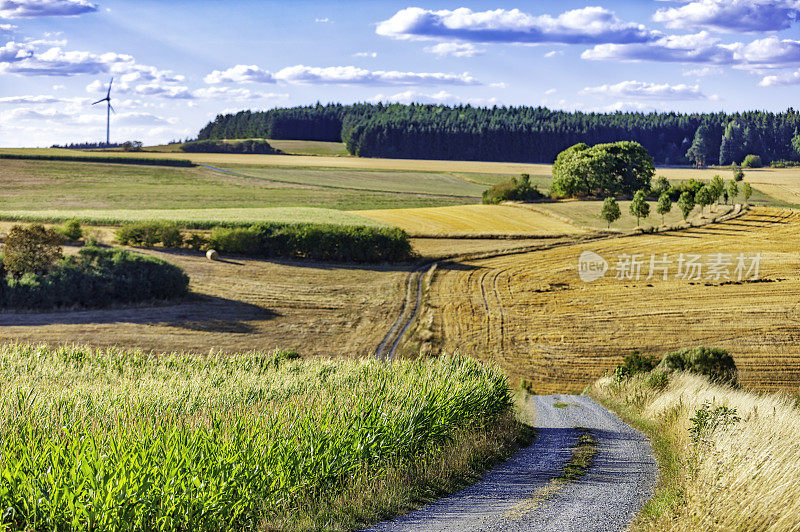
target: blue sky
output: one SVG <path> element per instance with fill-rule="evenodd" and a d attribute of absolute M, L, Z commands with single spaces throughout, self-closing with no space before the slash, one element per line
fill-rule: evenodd
<path fill-rule="evenodd" d="M 679 0 L 523 2 L 367 1 L 213 1 L 0 0 L 0 146 L 35 146 L 104 139 L 105 109 L 90 103 L 104 96 L 105 84 L 114 75 L 112 141 L 141 140 L 150 144 L 193 135 L 217 113 L 323 102 L 390 101 L 485 105 L 541 105 L 564 110 L 605 111 L 623 110 L 696 112 L 761 109 L 780 111 L 795 105 L 800 83 L 800 0 Z"/>

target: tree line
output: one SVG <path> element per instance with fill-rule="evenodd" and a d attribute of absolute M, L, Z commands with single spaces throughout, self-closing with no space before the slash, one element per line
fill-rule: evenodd
<path fill-rule="evenodd" d="M 695 114 L 667 113 L 592 113 L 557 111 L 541 107 L 495 107 L 489 108 L 417 104 L 359 104 L 350 105 L 334 104 L 274 109 L 266 111 L 241 111 L 235 114 L 219 115 L 199 131 L 198 140 L 260 138 L 329 141 L 344 141 L 350 154 L 366 157 L 510 161 L 552 163 L 563 149 L 579 143 L 591 145 L 625 140 L 640 143 L 658 164 L 722 164 L 741 163 L 746 155 L 756 155 L 766 162 L 800 159 L 800 113 L 792 108 L 780 113 L 761 111 Z"/>

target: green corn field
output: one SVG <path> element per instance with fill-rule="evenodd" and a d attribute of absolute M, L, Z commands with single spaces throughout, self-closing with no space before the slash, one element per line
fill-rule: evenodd
<path fill-rule="evenodd" d="M 291 511 L 298 501 L 332 493 L 345 483 L 360 477 L 380 477 L 390 465 L 411 461 L 421 454 L 447 444 L 460 429 L 487 426 L 510 412 L 513 400 L 505 378 L 498 369 L 463 357 L 442 357 L 433 360 L 384 363 L 373 360 L 303 361 L 290 352 L 251 353 L 232 356 L 167 354 L 155 355 L 134 351 L 12 344 L 0 347 L 0 529 L 23 530 L 187 530 L 252 529 Z"/>

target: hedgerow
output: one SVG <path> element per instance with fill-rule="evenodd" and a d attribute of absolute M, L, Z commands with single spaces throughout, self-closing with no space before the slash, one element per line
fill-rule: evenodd
<path fill-rule="evenodd" d="M 194 163 L 188 160 L 177 159 L 116 156 L 76 156 L 78 157 L 59 155 L 27 154 L 0 154 L 0 159 L 31 160 L 62 161 L 81 162 L 104 163 L 122 164 L 185 167 L 195 167 Z"/>
<path fill-rule="evenodd" d="M 8 274 L 0 277 L 0 308 L 16 308 L 39 309 L 59 307 L 102 307 L 117 303 L 127 303 L 180 298 L 188 293 L 188 278 L 180 268 L 160 259 L 120 249 L 106 249 L 93 246 L 86 246 L 79 251 L 78 255 L 59 259 L 47 274 L 27 273 L 20 276 Z"/>

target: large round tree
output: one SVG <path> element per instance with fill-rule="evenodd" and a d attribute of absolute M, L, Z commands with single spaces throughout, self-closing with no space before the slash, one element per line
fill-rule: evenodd
<path fill-rule="evenodd" d="M 642 146 L 635 142 L 621 141 L 613 143 L 601 144 L 590 147 L 583 143 L 575 145 L 561 152 L 554 163 L 552 191 L 555 196 L 594 196 L 631 195 L 638 190 L 648 190 L 655 171 L 653 160 Z"/>

